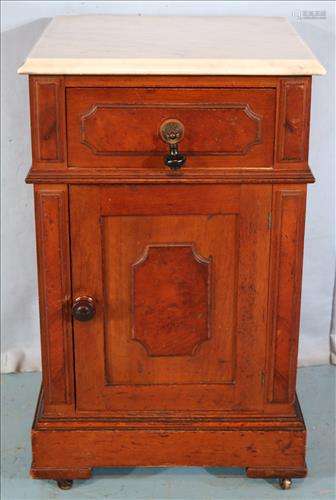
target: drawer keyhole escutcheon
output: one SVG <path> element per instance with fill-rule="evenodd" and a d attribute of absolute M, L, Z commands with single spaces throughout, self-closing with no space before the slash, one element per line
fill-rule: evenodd
<path fill-rule="evenodd" d="M 167 119 L 161 124 L 160 129 L 160 134 L 163 141 L 168 144 L 169 148 L 169 152 L 164 159 L 164 163 L 172 170 L 178 170 L 185 164 L 186 158 L 183 154 L 179 152 L 178 143 L 183 139 L 184 133 L 184 125 L 179 120 L 175 119 Z"/>
<path fill-rule="evenodd" d="M 72 313 L 74 318 L 79 321 L 87 321 L 91 320 L 94 316 L 96 311 L 94 301 L 92 297 L 86 296 L 80 296 L 75 299 L 73 303 L 72 309 Z"/>

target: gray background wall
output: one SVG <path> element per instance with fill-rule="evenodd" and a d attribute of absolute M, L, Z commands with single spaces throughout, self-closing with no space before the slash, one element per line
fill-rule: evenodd
<path fill-rule="evenodd" d="M 52 17 L 58 15 L 65 15 L 98 13 L 157 15 L 231 15 L 286 16 L 328 71 L 327 76 L 314 78 L 312 102 L 312 121 L 310 145 L 310 164 L 318 183 L 309 187 L 305 248 L 300 349 L 299 360 L 301 365 L 329 363 L 329 340 L 333 285 L 335 273 L 334 252 L 334 194 L 335 188 L 334 165 L 334 28 L 335 24 L 334 2 L 226 1 L 147 1 L 101 2 L 73 1 L 2 1 L 2 10 L 2 194 L 2 370 L 6 372 L 20 370 L 31 370 L 40 369 L 39 338 L 32 187 L 25 185 L 24 180 L 31 163 L 27 77 L 17 76 L 16 71 Z M 325 11 L 325 19 L 300 19 L 298 15 L 304 11 Z"/>

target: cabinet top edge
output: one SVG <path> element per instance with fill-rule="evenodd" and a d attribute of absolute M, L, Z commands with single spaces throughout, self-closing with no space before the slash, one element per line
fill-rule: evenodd
<path fill-rule="evenodd" d="M 19 74 L 68 75 L 265 75 L 301 76 L 306 75 L 324 75 L 326 71 L 286 18 L 276 17 L 230 17 L 136 16 L 85 15 L 54 17 L 30 53 L 24 64 L 18 70 Z"/>

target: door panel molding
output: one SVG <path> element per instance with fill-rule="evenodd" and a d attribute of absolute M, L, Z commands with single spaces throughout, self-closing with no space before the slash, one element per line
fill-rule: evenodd
<path fill-rule="evenodd" d="M 211 333 L 210 327 L 211 307 L 211 265 L 212 257 L 205 258 L 198 254 L 193 243 L 168 243 L 166 244 L 151 244 L 147 245 L 142 255 L 132 266 L 132 339 L 142 345 L 149 356 L 155 357 L 166 356 L 193 356 L 202 343 L 210 339 Z"/>

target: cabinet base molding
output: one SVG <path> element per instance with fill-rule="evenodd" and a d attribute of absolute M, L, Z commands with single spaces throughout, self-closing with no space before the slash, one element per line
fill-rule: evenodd
<path fill-rule="evenodd" d="M 246 473 L 247 477 L 252 478 L 302 478 L 306 477 L 307 473 L 307 468 L 304 463 L 304 466 L 299 468 L 283 467 L 250 467 L 246 468 Z"/>
<path fill-rule="evenodd" d="M 92 468 L 59 468 L 47 467 L 43 468 L 35 467 L 33 463 L 30 470 L 31 477 L 35 479 L 43 479 L 64 480 L 83 479 L 87 479 L 91 477 L 92 473 Z"/>
<path fill-rule="evenodd" d="M 124 427 L 116 427 L 116 422 L 104 419 L 105 426 L 101 427 L 101 420 L 97 419 L 97 426 L 94 428 L 92 418 L 88 427 L 88 419 L 61 419 L 65 426 L 60 428 L 60 419 L 55 420 L 46 418 L 42 413 L 43 405 L 43 397 L 41 394 L 32 431 L 32 441 L 33 461 L 31 469 L 31 477 L 39 479 L 67 480 L 89 478 L 93 468 L 97 467 L 174 466 L 201 466 L 246 467 L 247 477 L 277 477 L 281 478 L 304 477 L 307 473 L 305 458 L 306 429 L 298 403 L 296 407 L 297 413 L 295 419 L 276 418 L 270 419 L 255 418 L 230 421 L 221 419 L 216 422 L 199 421 L 197 428 L 191 427 L 185 419 L 175 423 L 174 428 L 168 428 L 163 421 L 161 427 L 151 426 L 144 422 L 142 427 L 132 427 L 131 421 Z"/>

